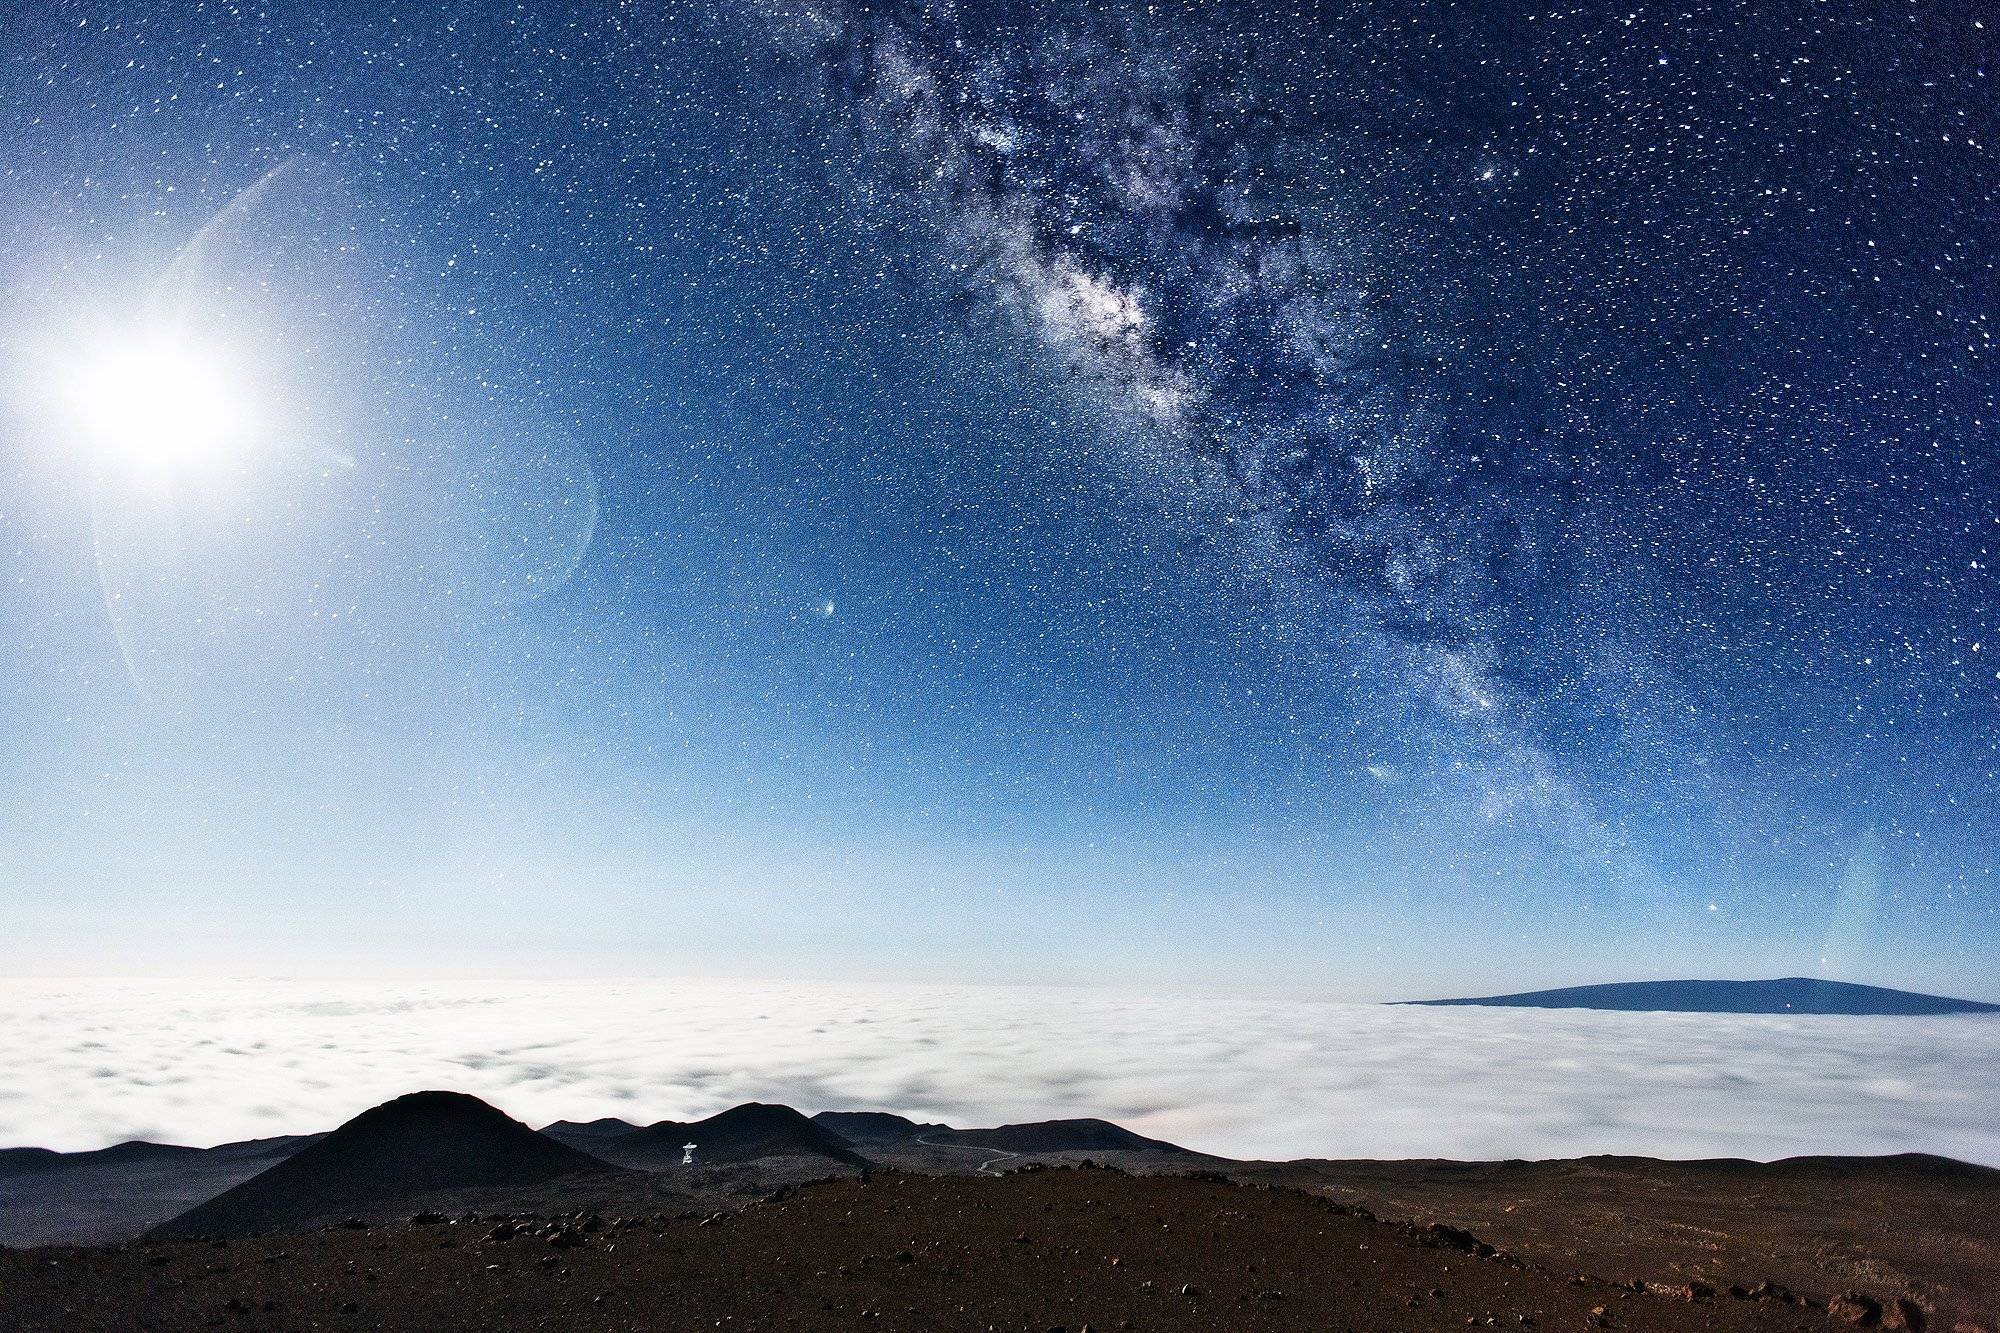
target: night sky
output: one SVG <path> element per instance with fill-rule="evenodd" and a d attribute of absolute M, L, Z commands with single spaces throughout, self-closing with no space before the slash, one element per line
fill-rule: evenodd
<path fill-rule="evenodd" d="M 1509 4 L 1181 5 L 44 3 L 0 20 L 0 840 L 1 965 L 18 970 L 653 970 L 896 977 L 1221 980 L 1369 996 L 1676 975 L 1817 974 L 1993 997 L 2000 946 L 2000 183 L 1994 33 L 1975 3 L 1551 8 Z"/>

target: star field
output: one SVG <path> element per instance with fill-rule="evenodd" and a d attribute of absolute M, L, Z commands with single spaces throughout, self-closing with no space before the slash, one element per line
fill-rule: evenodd
<path fill-rule="evenodd" d="M 1062 973 L 1136 917 L 1116 967 L 1371 978 L 1456 953 L 1461 974 L 1554 984 L 1633 970 L 1805 972 L 1977 991 L 2000 941 L 2000 440 L 1993 31 L 1976 5 L 1566 8 L 1524 4 L 449 4 L 53 4 L 0 21 L 0 350 L 14 368 L 0 436 L 0 642 L 25 668 L 0 696 L 0 805 L 23 836 L 0 893 L 34 904 L 47 939 L 74 939 L 83 920 L 206 921 L 187 948 L 281 949 L 303 925 L 364 952 L 364 919 L 480 957 L 521 951 L 538 903 L 571 904 L 547 946 L 577 957 L 725 955 L 808 969 L 861 957 L 927 972 Z M 35 369 L 129 321 L 162 318 L 244 351 L 269 427 L 263 447 L 161 495 L 85 462 Z M 996 914 L 1077 939 L 984 951 L 975 929 Z"/>

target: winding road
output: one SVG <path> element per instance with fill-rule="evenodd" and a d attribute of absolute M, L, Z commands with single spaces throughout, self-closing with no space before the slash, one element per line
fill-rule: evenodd
<path fill-rule="evenodd" d="M 936 1143 L 927 1138 L 919 1136 L 915 1141 L 928 1146 L 969 1151 L 990 1152 L 997 1152 L 998 1155 L 989 1157 L 981 1162 L 976 1169 L 976 1173 L 998 1176 L 1004 1174 L 990 1169 L 994 1163 L 1022 1156 L 1016 1152 L 995 1150 L 977 1145 Z"/>

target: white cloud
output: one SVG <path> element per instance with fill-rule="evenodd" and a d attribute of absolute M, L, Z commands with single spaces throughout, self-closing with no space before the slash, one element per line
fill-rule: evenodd
<path fill-rule="evenodd" d="M 2000 1022 L 1977 1016 L 1923 1019 L 1661 1015 L 1491 1009 L 1430 1009 L 1212 996 L 1159 997 L 1070 989 L 651 981 L 370 983 L 13 981 L 0 986 L 0 1144 L 88 1148 L 135 1135 L 198 1143 L 327 1127 L 383 1099 L 424 1086 L 469 1090 L 532 1122 L 615 1114 L 638 1120 L 699 1116 L 754 1097 L 815 1109 L 874 1106 L 964 1124 L 1095 1114 L 1202 1149 L 1235 1156 L 1540 1157 L 1609 1152 L 1686 1156 L 1929 1151 L 2000 1165 L 2000 1125 L 1990 1116 L 1990 1070 L 2000 1066 Z"/>

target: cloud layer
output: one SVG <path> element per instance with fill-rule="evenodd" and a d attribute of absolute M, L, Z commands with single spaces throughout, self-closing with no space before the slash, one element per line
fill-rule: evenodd
<path fill-rule="evenodd" d="M 2000 1023 L 1977 1016 L 1925 1019 L 1723 1016 L 1414 1008 L 1200 995 L 1165 997 L 1054 988 L 640 981 L 388 983 L 0 981 L 0 1144 L 88 1149 L 134 1136 L 197 1143 L 326 1128 L 374 1103 L 423 1086 L 468 1090 L 533 1123 L 613 1114 L 636 1120 L 697 1117 L 753 1097 L 815 1109 L 872 1107 L 963 1124 L 1094 1114 L 1201 1149 L 1238 1157 L 1544 1157 L 1609 1152 L 1685 1157 L 1929 1151 L 2000 1166 L 2000 1126 L 1991 1118 L 1991 1070 L 2000 1067 Z"/>

